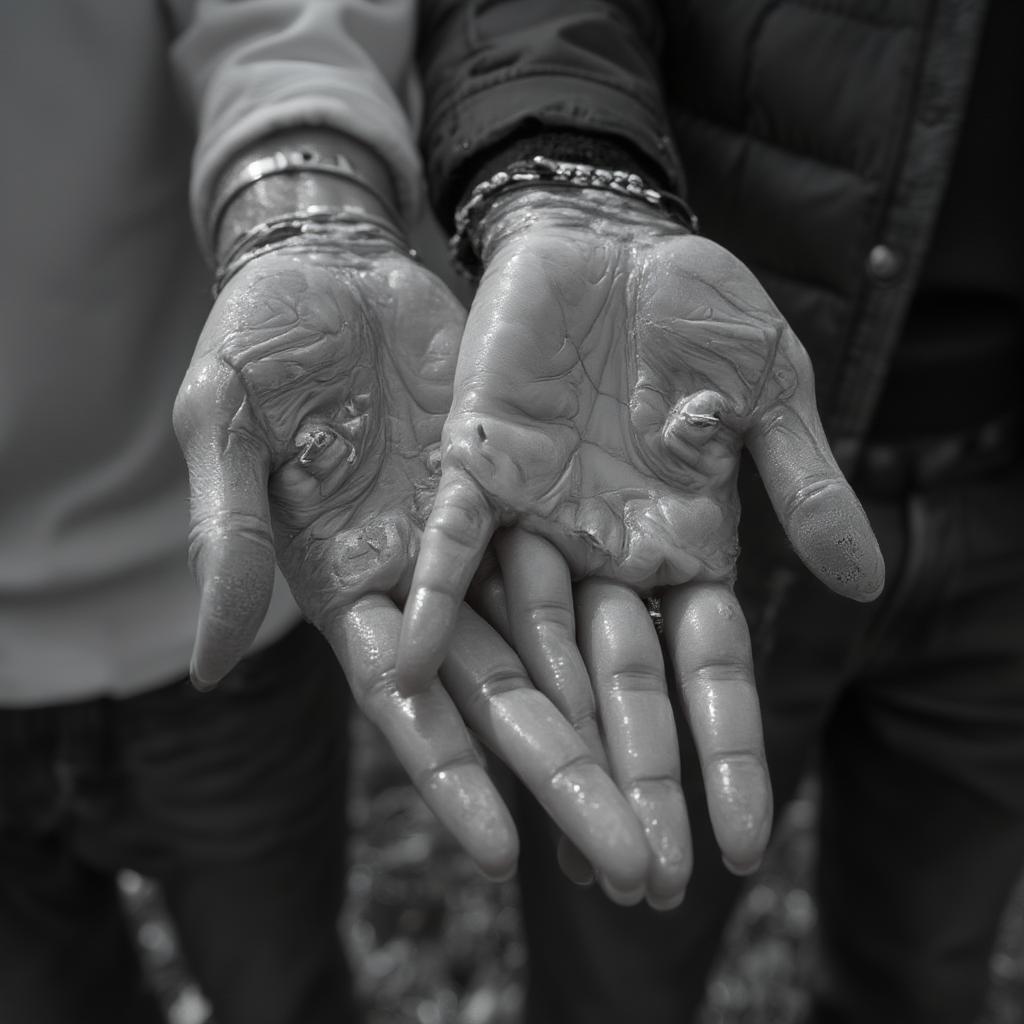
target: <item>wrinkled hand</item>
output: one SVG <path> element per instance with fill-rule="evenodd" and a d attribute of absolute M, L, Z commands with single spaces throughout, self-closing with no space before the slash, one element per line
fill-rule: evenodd
<path fill-rule="evenodd" d="M 767 840 L 771 806 L 746 624 L 731 590 L 737 559 L 737 475 L 741 448 L 748 447 L 794 548 L 811 570 L 835 591 L 860 600 L 872 599 L 882 587 L 883 565 L 870 525 L 830 453 L 815 406 L 810 362 L 800 343 L 751 273 L 719 245 L 681 231 L 640 203 L 606 193 L 535 189 L 511 193 L 493 205 L 483 224 L 484 276 L 471 310 L 459 358 L 453 405 L 443 435 L 442 479 L 417 562 L 398 653 L 402 689 L 412 693 L 442 657 L 458 604 L 495 526 L 515 523 L 555 546 L 569 562 L 585 612 L 574 623 L 594 689 L 614 774 L 646 822 L 664 820 L 663 806 L 677 807 L 678 755 L 666 752 L 665 723 L 672 720 L 656 637 L 639 595 L 661 593 L 665 630 L 685 708 L 702 760 L 711 816 L 726 862 L 739 871 L 754 866 Z M 525 583 L 510 586 L 510 617 L 521 654 L 541 645 L 531 624 L 531 608 L 572 604 L 566 591 L 538 593 Z M 578 671 L 570 687 L 578 695 L 590 684 Z M 523 654 L 536 680 L 544 677 Z"/>
<path fill-rule="evenodd" d="M 475 752 L 463 720 L 521 776 L 567 835 L 601 871 L 611 889 L 632 900 L 642 889 L 647 857 L 640 827 L 614 784 L 594 762 L 579 735 L 528 682 L 522 665 L 495 632 L 463 605 L 443 670 L 446 689 L 434 678 L 417 696 L 405 697 L 397 689 L 394 670 L 401 617 L 395 602 L 403 600 L 438 473 L 438 441 L 448 404 L 464 313 L 439 280 L 385 242 L 364 239 L 330 252 L 265 253 L 231 279 L 211 312 L 175 407 L 175 427 L 188 462 L 192 494 L 191 562 L 201 590 L 200 618 L 191 671 L 198 685 L 212 685 L 245 653 L 265 615 L 277 559 L 304 614 L 325 634 L 338 656 L 360 706 L 381 729 L 427 802 L 488 874 L 510 873 L 517 854 L 515 826 Z"/>

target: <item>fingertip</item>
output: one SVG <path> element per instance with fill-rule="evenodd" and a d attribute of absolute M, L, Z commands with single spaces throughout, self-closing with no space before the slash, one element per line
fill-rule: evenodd
<path fill-rule="evenodd" d="M 733 874 L 741 877 L 745 877 L 754 874 L 760 867 L 763 859 L 759 857 L 751 861 L 743 862 L 736 862 L 723 855 L 722 858 L 723 865 Z"/>
<path fill-rule="evenodd" d="M 664 912 L 673 910 L 677 908 L 684 902 L 686 891 L 685 887 L 668 894 L 658 894 L 650 891 L 647 896 L 647 903 L 654 911 Z"/>
<path fill-rule="evenodd" d="M 862 587 L 848 595 L 852 598 L 863 603 L 870 602 L 878 598 L 884 590 L 885 580 L 885 566 L 884 557 L 876 539 L 869 529 L 869 537 L 873 550 L 869 549 L 867 563 L 864 573 Z"/>
<path fill-rule="evenodd" d="M 201 627 L 198 634 L 189 670 L 189 677 L 195 689 L 203 692 L 215 689 L 241 659 L 243 652 L 223 637 L 213 638 Z"/>
<path fill-rule="evenodd" d="M 588 887 L 595 882 L 595 874 L 593 868 L 576 846 L 564 836 L 560 836 L 557 845 L 557 862 L 564 876 L 575 885 L 582 887 Z"/>
<path fill-rule="evenodd" d="M 610 880 L 607 875 L 601 873 L 597 876 L 599 885 L 611 901 L 621 906 L 635 906 L 643 900 L 645 893 L 643 884 L 632 886 L 622 886 Z"/>
<path fill-rule="evenodd" d="M 419 792 L 441 823 L 451 834 L 485 876 L 494 881 L 506 881 L 515 874 L 519 853 L 519 838 L 512 816 L 482 764 L 470 759 L 440 771 L 431 771 L 429 782 L 416 782 Z M 416 765 L 403 755 L 409 751 L 396 741 L 397 736 L 389 735 L 385 724 L 385 734 L 411 776 L 416 779 Z"/>
<path fill-rule="evenodd" d="M 631 805 L 642 824 L 650 855 L 647 877 L 647 898 L 650 905 L 669 906 L 680 901 L 690 879 L 693 867 L 693 851 L 688 818 L 682 791 L 676 779 L 646 779 L 633 786 L 628 793 Z"/>
<path fill-rule="evenodd" d="M 477 811 L 469 820 L 456 823 L 449 818 L 447 824 L 453 834 L 458 835 L 461 829 L 460 840 L 484 876 L 493 882 L 498 883 L 509 881 L 516 875 L 519 855 L 519 840 L 517 831 L 508 811 L 495 790 L 488 799 L 474 801 L 477 805 Z"/>
<path fill-rule="evenodd" d="M 831 589 L 843 596 L 862 602 L 873 601 L 884 588 L 885 568 L 883 555 L 863 509 L 847 484 L 832 484 L 805 499 L 793 511 L 787 527 L 791 540 L 806 566 Z"/>
<path fill-rule="evenodd" d="M 519 852 L 518 837 L 513 827 L 509 835 L 492 840 L 484 847 L 479 845 L 473 854 L 474 861 L 481 872 L 489 881 L 496 883 L 508 882 L 516 876 Z"/>
<path fill-rule="evenodd" d="M 636 902 L 642 898 L 648 875 L 650 854 L 641 824 L 612 780 L 595 763 L 590 762 L 559 773 L 560 782 L 557 790 L 543 795 L 527 780 L 552 819 L 587 864 L 591 865 L 596 878 L 616 902 Z M 564 851 L 560 851 L 559 863 L 564 865 Z"/>
<path fill-rule="evenodd" d="M 195 641 L 189 671 L 190 678 L 196 690 L 205 691 L 215 688 L 238 663 L 249 649 L 264 618 L 269 601 L 269 594 L 252 593 L 247 600 L 234 603 L 226 601 L 224 594 L 211 587 L 203 588 Z"/>
<path fill-rule="evenodd" d="M 215 688 L 219 683 L 221 679 L 206 678 L 202 670 L 194 659 L 189 669 L 189 679 L 194 689 L 200 692 L 207 692 Z"/>
<path fill-rule="evenodd" d="M 725 864 L 734 874 L 749 874 L 758 868 L 769 841 L 772 821 L 772 795 L 766 767 L 760 758 L 750 755 L 719 760 L 705 771 L 708 805 L 713 829 Z"/>
<path fill-rule="evenodd" d="M 498 884 L 511 881 L 516 875 L 518 859 L 518 842 L 510 853 L 504 853 L 498 857 L 485 857 L 475 861 L 480 871 L 488 881 Z"/>
<path fill-rule="evenodd" d="M 448 595 L 420 586 L 410 596 L 406 604 L 396 655 L 396 684 L 401 695 L 408 696 L 424 691 L 438 672 L 446 654 L 456 625 L 460 603 Z"/>

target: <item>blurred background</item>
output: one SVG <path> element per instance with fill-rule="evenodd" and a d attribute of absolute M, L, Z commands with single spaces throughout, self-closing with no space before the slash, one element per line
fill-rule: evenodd
<path fill-rule="evenodd" d="M 496 885 L 484 879 L 427 810 L 373 727 L 356 713 L 352 717 L 352 788 L 349 810 L 351 825 L 347 905 L 340 922 L 364 1009 L 363 1024 L 530 1024 L 521 1015 L 527 954 L 521 937 L 515 882 Z M 731 924 L 722 957 L 709 988 L 701 1024 L 797 1024 L 805 1017 L 807 981 L 814 969 L 815 902 L 810 886 L 815 855 L 813 828 L 817 810 L 815 785 L 811 779 L 780 821 L 775 840 L 761 871 L 751 882 Z M 156 886 L 136 874 L 124 873 L 122 887 L 143 954 L 173 1024 L 216 1024 L 181 959 Z M 987 1010 L 978 1024 L 1024 1024 L 1024 875 L 1005 914 L 1001 937 L 992 959 L 992 979 Z"/>

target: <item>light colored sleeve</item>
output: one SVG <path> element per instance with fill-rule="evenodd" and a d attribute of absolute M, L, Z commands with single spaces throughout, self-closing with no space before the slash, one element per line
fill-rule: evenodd
<path fill-rule="evenodd" d="M 171 53 L 176 74 L 198 122 L 191 191 L 192 213 L 201 238 L 207 235 L 209 207 L 217 178 L 232 157 L 273 132 L 305 126 L 333 129 L 353 137 L 376 152 L 389 167 L 403 216 L 412 224 L 422 207 L 423 177 L 416 138 L 420 109 L 419 89 L 415 69 L 416 0 L 168 0 L 169 12 L 177 30 Z"/>

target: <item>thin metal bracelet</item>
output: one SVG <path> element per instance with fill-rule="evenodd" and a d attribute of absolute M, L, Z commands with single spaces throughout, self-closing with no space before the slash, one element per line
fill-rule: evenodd
<path fill-rule="evenodd" d="M 510 191 L 536 186 L 599 189 L 639 200 L 660 211 L 694 234 L 699 233 L 699 220 L 686 202 L 674 194 L 650 187 L 639 175 L 629 171 L 600 168 L 589 165 L 555 160 L 538 155 L 528 160 L 516 161 L 475 186 L 467 199 L 455 212 L 454 231 L 449 241 L 450 255 L 457 267 L 472 278 L 478 276 L 481 270 L 478 231 L 483 215 L 497 197 Z"/>
<path fill-rule="evenodd" d="M 211 204 L 209 222 L 210 239 L 216 240 L 224 216 L 229 206 L 244 190 L 260 181 L 273 176 L 284 174 L 317 173 L 332 176 L 358 186 L 372 196 L 396 223 L 401 223 L 401 218 L 390 202 L 372 185 L 356 171 L 348 159 L 340 153 L 324 153 L 313 147 L 300 146 L 292 148 L 284 148 L 266 156 L 247 162 L 221 183 Z"/>
<path fill-rule="evenodd" d="M 292 251 L 344 251 L 365 242 L 383 243 L 416 259 L 416 255 L 388 221 L 353 207 L 331 208 L 310 207 L 302 211 L 276 217 L 254 226 L 234 240 L 215 272 L 213 295 L 217 296 L 230 278 L 256 257 L 286 248 Z"/>

